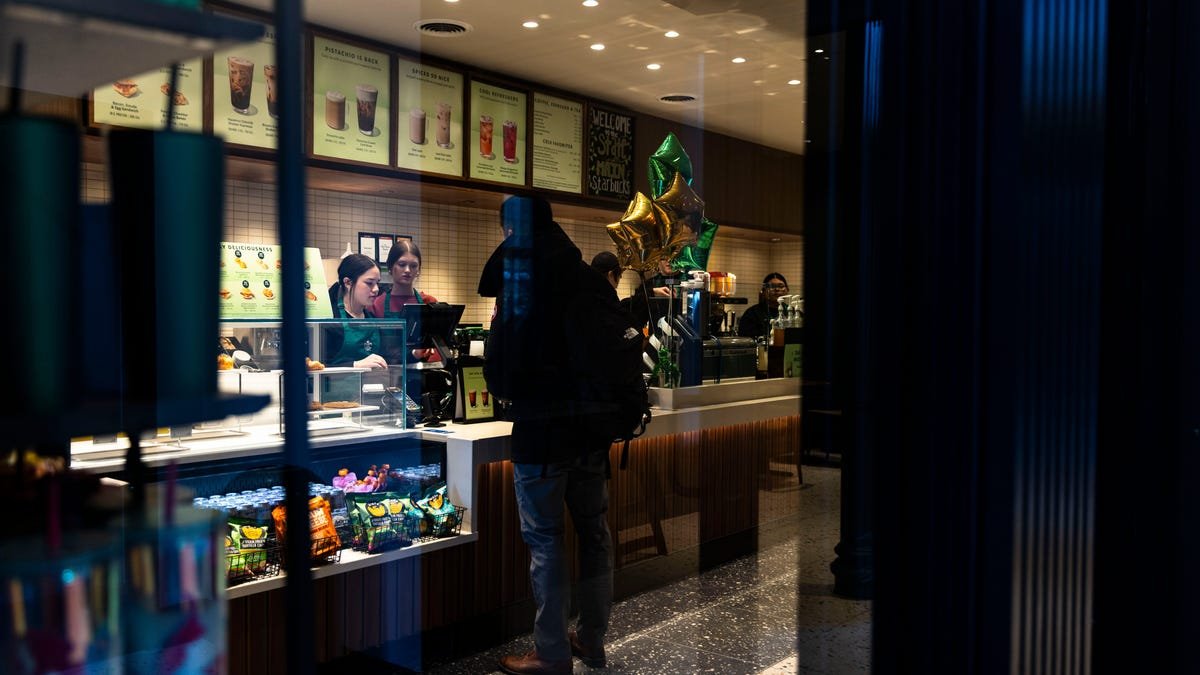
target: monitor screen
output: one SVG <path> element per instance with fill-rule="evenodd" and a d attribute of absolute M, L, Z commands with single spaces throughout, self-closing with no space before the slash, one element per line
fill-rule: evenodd
<path fill-rule="evenodd" d="M 465 309 L 465 305 L 454 305 L 442 303 L 432 304 L 408 304 L 403 306 L 401 316 L 406 322 L 409 348 L 435 348 L 435 339 L 445 345 L 453 342 L 453 333 Z"/>

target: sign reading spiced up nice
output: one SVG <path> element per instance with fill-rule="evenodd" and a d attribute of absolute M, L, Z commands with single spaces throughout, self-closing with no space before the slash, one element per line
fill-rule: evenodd
<path fill-rule="evenodd" d="M 587 195 L 626 199 L 631 198 L 633 185 L 634 120 L 631 116 L 591 106 L 588 111 Z"/>

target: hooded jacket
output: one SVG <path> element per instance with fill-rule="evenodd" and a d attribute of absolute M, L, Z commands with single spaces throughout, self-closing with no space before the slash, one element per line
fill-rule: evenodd
<path fill-rule="evenodd" d="M 533 212 L 493 253 L 483 268 L 478 289 L 479 295 L 498 299 L 486 356 L 485 377 L 493 393 L 512 402 L 512 461 L 543 464 L 571 459 L 582 453 L 607 448 L 612 439 L 592 435 L 580 428 L 572 412 L 578 409 L 571 373 L 575 370 L 569 361 L 568 341 L 573 338 L 568 319 L 572 309 L 595 302 L 617 302 L 614 288 L 597 272 L 584 262 L 581 253 L 557 223 L 550 219 L 548 207 Z"/>

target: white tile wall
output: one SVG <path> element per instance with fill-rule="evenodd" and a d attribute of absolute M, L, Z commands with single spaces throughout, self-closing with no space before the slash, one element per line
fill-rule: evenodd
<path fill-rule="evenodd" d="M 356 251 L 358 231 L 410 235 L 423 252 L 422 274 L 416 287 L 443 301 L 466 304 L 463 322 L 486 323 L 491 316 L 491 300 L 476 295 L 479 271 L 502 237 L 495 211 L 313 189 L 309 191 L 307 245 L 319 248 L 325 258 L 338 258 L 349 243 Z M 708 270 L 731 272 L 738 276 L 738 294 L 756 302 L 758 287 L 766 274 L 777 270 L 788 279 L 792 292 L 801 292 L 803 241 L 765 242 L 735 237 L 718 231 L 709 261 Z M 226 185 L 226 219 L 223 240 L 253 243 L 276 242 L 276 186 L 229 179 Z M 600 250 L 614 250 L 603 224 L 565 219 L 558 220 L 588 261 Z M 110 198 L 104 166 L 85 163 L 83 173 L 83 199 L 89 203 L 102 203 Z M 623 297 L 633 292 L 635 275 L 626 274 L 619 292 Z M 747 306 L 736 306 L 739 313 Z"/>

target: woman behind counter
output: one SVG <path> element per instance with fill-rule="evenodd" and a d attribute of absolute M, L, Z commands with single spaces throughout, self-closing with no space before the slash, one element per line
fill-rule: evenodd
<path fill-rule="evenodd" d="M 770 273 L 764 278 L 763 283 L 759 296 L 759 302 L 743 313 L 738 323 L 738 335 L 744 337 L 751 337 L 755 338 L 767 335 L 770 330 L 770 320 L 778 316 L 779 297 L 788 292 L 788 284 L 783 275 L 778 273 Z"/>
<path fill-rule="evenodd" d="M 422 260 L 420 249 L 410 239 L 399 239 L 390 251 L 385 266 L 390 272 L 393 282 L 391 288 L 385 293 L 375 298 L 372 307 L 374 316 L 384 318 L 400 318 L 402 305 L 411 304 L 431 304 L 438 301 L 433 296 L 416 290 L 414 286 L 416 279 L 420 276 Z"/>
<path fill-rule="evenodd" d="M 387 368 L 386 360 L 376 352 L 380 348 L 381 338 L 378 326 L 360 327 L 354 325 L 355 319 L 376 318 L 372 305 L 378 294 L 380 273 L 373 259 L 361 254 L 351 254 L 342 260 L 337 271 L 339 281 L 330 287 L 329 293 L 334 312 L 334 318 L 342 320 L 340 331 L 332 331 L 325 338 L 325 345 L 326 363 L 332 366 L 352 365 L 357 368 Z"/>

